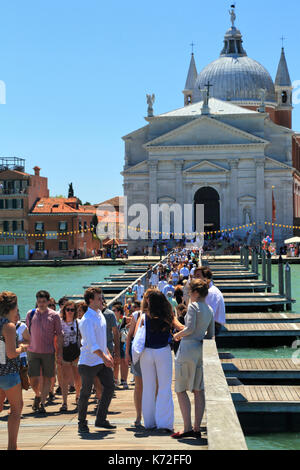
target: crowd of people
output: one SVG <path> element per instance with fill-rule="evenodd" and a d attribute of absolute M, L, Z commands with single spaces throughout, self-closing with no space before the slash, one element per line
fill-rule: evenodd
<path fill-rule="evenodd" d="M 202 344 L 204 338 L 212 338 L 219 333 L 225 321 L 225 306 L 222 294 L 214 284 L 211 270 L 205 266 L 199 267 L 195 252 L 185 249 L 179 249 L 172 252 L 165 262 L 153 267 L 149 266 L 145 285 L 140 281 L 128 289 L 123 303 L 118 301 L 107 307 L 101 287 L 90 287 L 85 292 L 83 301 L 76 302 L 65 297 L 59 300 L 57 312 L 55 301 L 46 290 L 37 292 L 35 307 L 27 313 L 25 324 L 20 321 L 17 296 L 11 292 L 1 292 L 0 297 L 0 413 L 6 399 L 9 403 L 10 409 L 8 420 L 8 449 L 16 449 L 18 433 L 23 405 L 22 390 L 30 385 L 34 393 L 32 409 L 34 413 L 47 416 L 47 405 L 62 396 L 60 412 L 67 413 L 69 392 L 74 390 L 78 417 L 78 432 L 82 434 L 89 433 L 87 417 L 88 406 L 93 392 L 97 400 L 95 426 L 106 429 L 116 429 L 115 425 L 108 422 L 107 414 L 116 389 L 127 391 L 129 371 L 134 382 L 134 402 L 136 413 L 134 426 L 139 427 L 143 425 L 148 430 L 156 429 L 163 433 L 169 433 L 173 439 L 188 437 L 201 438 L 200 428 L 205 406 L 202 364 Z M 174 407 L 172 391 L 173 367 L 173 353 L 175 357 L 175 389 L 183 420 L 183 430 L 174 433 Z M 192 425 L 190 399 L 187 392 L 194 392 L 195 417 Z"/>

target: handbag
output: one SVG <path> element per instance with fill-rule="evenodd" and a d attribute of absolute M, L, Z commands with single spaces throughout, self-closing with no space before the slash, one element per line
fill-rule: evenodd
<path fill-rule="evenodd" d="M 132 356 L 133 364 L 136 364 L 139 360 L 145 348 L 146 336 L 146 326 L 145 315 L 141 315 L 139 323 L 137 327 L 135 335 L 132 344 Z"/>
<path fill-rule="evenodd" d="M 71 343 L 67 346 L 63 348 L 63 360 L 66 362 L 72 362 L 76 360 L 80 355 L 80 348 L 78 344 L 78 340 L 79 330 L 77 319 L 76 322 L 77 331 L 76 338 L 76 343 Z"/>

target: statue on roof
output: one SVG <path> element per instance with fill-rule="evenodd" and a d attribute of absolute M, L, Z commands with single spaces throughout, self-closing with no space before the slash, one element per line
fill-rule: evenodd
<path fill-rule="evenodd" d="M 229 15 L 230 13 L 231 19 L 232 27 L 235 27 L 236 14 L 235 13 L 235 4 L 231 5 L 231 10 L 229 10 Z"/>
<path fill-rule="evenodd" d="M 153 105 L 155 101 L 155 94 L 150 95 L 148 94 L 146 95 L 148 107 L 148 117 L 153 117 Z"/>

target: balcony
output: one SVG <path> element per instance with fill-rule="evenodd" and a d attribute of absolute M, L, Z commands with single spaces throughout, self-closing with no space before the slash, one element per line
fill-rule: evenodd
<path fill-rule="evenodd" d="M 1 189 L 1 186 L 0 189 L 0 197 L 5 195 L 5 196 L 9 195 L 18 196 L 26 196 L 27 194 L 27 190 L 26 188 L 22 189 Z"/>

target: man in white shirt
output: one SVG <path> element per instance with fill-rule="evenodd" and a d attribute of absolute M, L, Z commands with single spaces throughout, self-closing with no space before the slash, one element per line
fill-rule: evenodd
<path fill-rule="evenodd" d="M 219 334 L 223 326 L 226 322 L 226 318 L 225 305 L 224 298 L 222 293 L 214 284 L 212 280 L 213 276 L 211 270 L 207 267 L 201 267 L 195 269 L 194 278 L 205 280 L 209 280 L 210 281 L 208 294 L 205 300 L 207 304 L 211 306 L 214 312 L 215 328 L 215 337 Z"/>
<path fill-rule="evenodd" d="M 133 292 L 136 292 L 136 300 L 140 301 L 141 302 L 143 298 L 144 292 L 144 287 L 141 283 L 141 280 L 138 280 L 137 284 L 133 287 Z"/>
<path fill-rule="evenodd" d="M 168 284 L 166 280 L 166 278 L 164 275 L 161 279 L 161 281 L 159 281 L 158 286 L 158 290 L 159 288 L 160 292 L 163 292 L 164 287 Z"/>
<path fill-rule="evenodd" d="M 108 409 L 114 392 L 113 364 L 113 359 L 107 348 L 106 320 L 101 311 L 103 306 L 102 301 L 102 292 L 100 288 L 95 288 L 91 287 L 85 291 L 84 298 L 88 308 L 87 312 L 79 323 L 79 327 L 82 339 L 81 344 L 82 344 L 80 356 L 78 363 L 78 370 L 81 377 L 82 383 L 78 405 L 78 433 L 89 433 L 86 417 L 89 397 L 90 397 L 95 375 L 98 377 L 103 387 L 103 393 L 97 409 L 95 426 L 107 429 L 114 429 L 117 427 L 112 425 L 107 420 Z"/>

